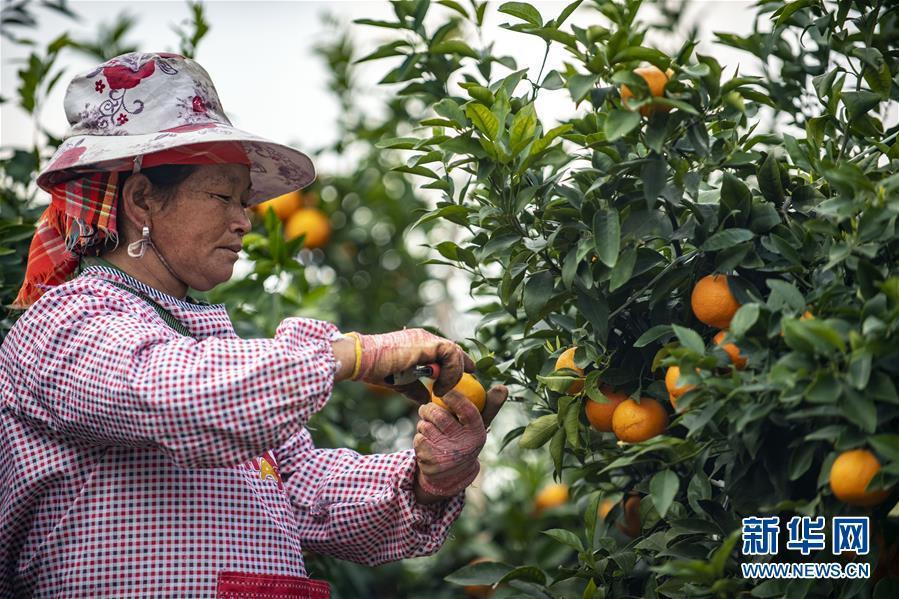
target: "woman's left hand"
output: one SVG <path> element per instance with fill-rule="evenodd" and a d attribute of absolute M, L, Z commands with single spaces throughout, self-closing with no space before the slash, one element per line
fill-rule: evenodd
<path fill-rule="evenodd" d="M 485 443 L 487 428 L 508 397 L 508 391 L 505 386 L 497 385 L 488 390 L 483 413 L 479 413 L 476 407 L 458 392 L 452 391 L 441 397 L 449 409 L 445 409 L 433 403 L 422 405 L 419 409 L 420 418 L 413 444 L 418 466 L 415 490 L 418 503 L 433 503 L 455 495 L 466 488 L 475 478 L 479 471 L 478 456 Z"/>

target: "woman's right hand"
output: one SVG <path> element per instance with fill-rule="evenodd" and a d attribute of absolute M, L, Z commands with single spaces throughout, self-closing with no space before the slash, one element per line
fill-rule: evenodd
<path fill-rule="evenodd" d="M 419 381 L 401 385 L 387 385 L 385 378 L 418 365 L 423 365 L 436 362 L 440 367 L 440 372 L 434 384 L 434 393 L 441 396 L 450 391 L 460 380 L 463 372 L 475 372 L 475 362 L 455 343 L 421 329 L 405 329 L 385 334 L 371 335 L 353 334 L 358 336 L 361 342 L 361 360 L 358 366 L 358 373 L 354 379 L 374 384 L 390 387 L 420 403 L 430 402 L 430 391 Z"/>

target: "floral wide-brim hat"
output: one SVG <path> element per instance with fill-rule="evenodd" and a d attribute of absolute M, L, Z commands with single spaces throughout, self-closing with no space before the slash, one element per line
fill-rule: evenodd
<path fill-rule="evenodd" d="M 70 128 L 48 165 L 37 178 L 37 185 L 48 191 L 57 184 L 77 176 L 79 172 L 102 171 L 129 171 L 146 156 L 175 149 L 202 151 L 204 147 L 214 148 L 226 142 L 239 142 L 249 163 L 252 187 L 249 202 L 255 204 L 304 187 L 314 180 L 315 170 L 309 157 L 296 150 L 234 127 L 226 116 L 209 74 L 194 60 L 170 53 L 129 53 L 114 58 L 72 80 L 66 92 L 64 103 Z"/>

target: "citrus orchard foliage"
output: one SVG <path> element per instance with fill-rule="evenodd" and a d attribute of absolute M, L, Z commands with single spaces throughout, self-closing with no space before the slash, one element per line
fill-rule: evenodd
<path fill-rule="evenodd" d="M 471 274 L 472 293 L 484 299 L 475 345 L 482 375 L 510 384 L 530 399 L 531 423 L 504 440 L 542 451 L 583 515 L 580 524 L 544 532 L 568 552 L 563 560 L 471 564 L 448 579 L 459 584 L 499 584 L 495 596 L 684 597 L 737 595 L 811 597 L 894 596 L 899 588 L 882 561 L 895 554 L 899 471 L 899 277 L 897 101 L 899 97 L 899 12 L 883 2 L 760 1 L 751 35 L 719 34 L 711 52 L 701 54 L 689 38 L 671 55 L 654 48 L 638 0 L 575 2 L 550 16 L 521 1 L 499 5 L 506 28 L 564 57 L 564 67 L 536 74 L 510 56 L 496 56 L 481 34 L 485 4 L 394 2 L 395 21 L 356 21 L 380 29 L 390 40 L 367 58 L 394 60 L 381 84 L 434 108 L 413 135 L 379 142 L 406 162 L 401 171 L 418 175 L 443 197 L 419 222 L 446 219 L 467 229 L 468 239 L 434 246 L 444 259 Z M 872 564 L 876 580 L 750 581 L 740 576 L 738 547 L 741 517 L 779 514 L 782 523 L 797 515 L 867 515 L 884 540 L 869 555 L 852 558 Z M 569 94 L 572 110 L 553 127 L 540 118 L 534 101 L 553 92 Z M 804 558 L 780 544 L 780 553 L 762 561 L 834 560 L 829 552 Z M 744 50 L 740 68 L 716 60 L 715 46 Z M 618 394 L 611 421 L 590 415 Z"/>

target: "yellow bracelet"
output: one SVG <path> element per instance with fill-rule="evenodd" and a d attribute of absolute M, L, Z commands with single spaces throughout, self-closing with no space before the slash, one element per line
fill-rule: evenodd
<path fill-rule="evenodd" d="M 349 332 L 345 336 L 354 338 L 355 342 L 355 366 L 350 378 L 352 380 L 356 380 L 359 375 L 361 367 L 362 351 L 362 344 L 360 335 L 355 332 Z"/>

